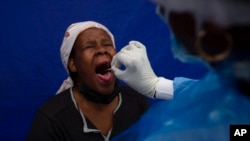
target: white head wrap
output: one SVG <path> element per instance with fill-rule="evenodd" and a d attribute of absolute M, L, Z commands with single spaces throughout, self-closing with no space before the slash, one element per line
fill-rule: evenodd
<path fill-rule="evenodd" d="M 103 25 L 99 23 L 92 21 L 88 21 L 84 22 L 80 22 L 71 24 L 67 29 L 65 33 L 64 37 L 60 50 L 61 58 L 63 65 L 67 72 L 68 73 L 69 73 L 68 66 L 67 68 L 69 56 L 70 54 L 76 39 L 80 33 L 87 29 L 95 27 L 95 28 L 99 28 L 102 29 L 107 32 L 109 36 L 110 36 L 114 46 L 115 48 L 115 43 L 113 34 Z M 68 78 L 64 80 L 61 86 L 57 92 L 57 94 L 73 86 L 73 82 L 69 75 Z"/>
<path fill-rule="evenodd" d="M 185 12 L 189 12 L 193 13 L 194 17 L 195 18 L 197 22 L 196 27 L 196 31 L 197 31 L 201 30 L 201 26 L 202 22 L 206 21 L 212 21 L 222 26 L 228 26 L 245 24 L 249 24 L 250 22 L 250 3 L 246 0 L 153 0 L 155 3 L 160 4 L 164 7 L 166 11 L 164 19 L 168 21 L 168 16 L 170 11 Z"/>

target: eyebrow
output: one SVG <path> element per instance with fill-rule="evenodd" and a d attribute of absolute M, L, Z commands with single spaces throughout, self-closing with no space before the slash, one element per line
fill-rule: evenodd
<path fill-rule="evenodd" d="M 95 40 L 92 40 L 88 41 L 82 43 L 84 44 L 95 44 L 97 42 Z"/>
<path fill-rule="evenodd" d="M 112 39 L 106 38 L 104 39 L 102 39 L 101 42 L 104 42 L 109 41 L 113 43 Z"/>

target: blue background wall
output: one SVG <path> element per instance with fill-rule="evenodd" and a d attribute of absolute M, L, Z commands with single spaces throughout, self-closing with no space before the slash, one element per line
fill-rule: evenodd
<path fill-rule="evenodd" d="M 131 40 L 139 40 L 147 46 L 148 55 L 155 73 L 160 76 L 164 76 L 172 79 L 176 76 L 182 76 L 194 78 L 199 78 L 207 71 L 203 66 L 196 64 L 184 64 L 174 59 L 171 53 L 169 45 L 169 32 L 168 28 L 155 13 L 155 5 L 148 0 L 32 0 L 21 1 L 17 0 L 2 0 L 0 6 L 1 29 L 0 30 L 0 141 L 15 140 L 25 140 L 25 136 L 32 120 L 35 110 L 47 99 L 55 94 L 61 83 L 67 76 L 60 59 L 60 55 L 59 51 L 65 29 L 73 22 L 92 20 L 99 22 L 107 26 L 115 36 L 117 49 L 118 51 Z"/>

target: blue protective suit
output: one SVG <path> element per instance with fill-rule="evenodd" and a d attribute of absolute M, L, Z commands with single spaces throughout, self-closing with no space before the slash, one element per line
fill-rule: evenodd
<path fill-rule="evenodd" d="M 170 141 L 229 141 L 229 124 L 250 124 L 250 98 L 238 91 L 233 83 L 230 79 L 226 80 L 225 78 L 221 79 L 215 72 L 211 71 L 204 77 L 205 78 L 198 81 L 195 81 L 183 78 L 175 78 L 174 83 L 174 99 L 170 101 L 159 101 L 152 105 L 152 106 L 138 122 L 118 136 L 113 140 L 118 141 Z"/>

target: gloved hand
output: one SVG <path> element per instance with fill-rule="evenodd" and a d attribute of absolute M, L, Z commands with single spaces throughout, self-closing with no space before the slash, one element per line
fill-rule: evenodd
<path fill-rule="evenodd" d="M 141 43 L 137 41 L 131 41 L 130 40 L 129 45 L 125 46 L 122 50 L 115 55 L 111 63 L 111 68 L 115 74 L 117 78 L 122 80 L 128 84 L 131 87 L 140 93 L 146 95 L 147 97 L 154 98 L 155 91 L 156 85 L 159 80 L 159 79 L 155 74 L 151 67 L 150 63 L 148 59 L 145 46 Z M 120 67 L 123 64 L 125 66 L 125 70 L 121 70 Z"/>

